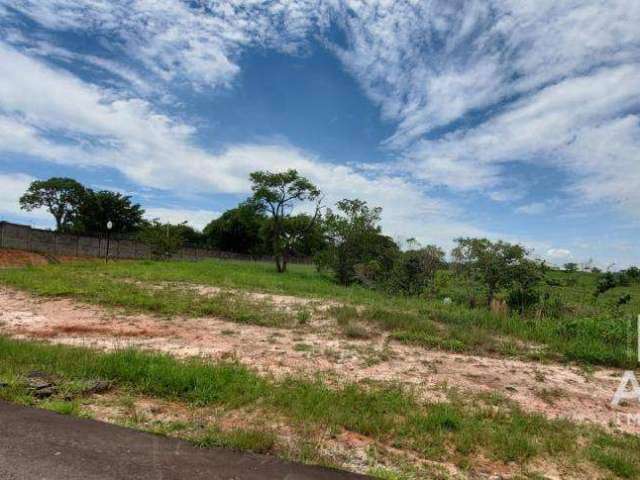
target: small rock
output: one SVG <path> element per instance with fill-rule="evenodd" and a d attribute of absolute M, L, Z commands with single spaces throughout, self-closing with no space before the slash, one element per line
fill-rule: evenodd
<path fill-rule="evenodd" d="M 35 390 L 32 394 L 35 397 L 41 399 L 47 398 L 55 394 L 57 390 L 55 386 L 51 386 L 47 387 Z"/>
<path fill-rule="evenodd" d="M 507 386 L 506 385 L 506 390 L 512 391 L 515 392 L 517 391 L 517 388 L 515 386 L 511 385 Z"/>
<path fill-rule="evenodd" d="M 51 387 L 53 386 L 53 384 L 41 378 L 28 378 L 27 383 L 28 387 L 35 390 L 39 390 Z"/>
<path fill-rule="evenodd" d="M 103 393 L 108 391 L 113 387 L 112 383 L 108 381 L 99 380 L 94 382 L 82 391 L 85 394 Z"/>

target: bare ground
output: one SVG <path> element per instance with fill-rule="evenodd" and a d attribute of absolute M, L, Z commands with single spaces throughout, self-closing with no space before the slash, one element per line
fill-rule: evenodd
<path fill-rule="evenodd" d="M 279 376 L 293 373 L 312 376 L 320 373 L 337 382 L 366 380 L 397 382 L 413 386 L 422 397 L 428 399 L 443 399 L 445 387 L 473 393 L 498 393 L 516 402 L 527 411 L 538 412 L 550 417 L 589 422 L 633 433 L 640 433 L 640 425 L 616 424 L 617 412 L 632 412 L 630 405 L 612 409 L 610 403 L 623 372 L 614 369 L 600 368 L 588 372 L 571 365 L 538 363 L 502 358 L 493 358 L 449 353 L 407 346 L 388 340 L 385 336 L 363 340 L 346 339 L 324 321 L 317 323 L 312 319 L 308 325 L 293 329 L 282 329 L 238 324 L 215 318 L 182 318 L 166 319 L 145 315 L 132 315 L 78 303 L 68 299 L 43 299 L 0 286 L 0 332 L 18 338 L 44 339 L 57 343 L 107 349 L 130 346 L 169 353 L 178 357 L 203 356 L 215 359 L 235 359 L 263 373 Z M 305 301 L 294 297 L 260 295 L 260 300 L 269 300 L 283 307 Z"/>
<path fill-rule="evenodd" d="M 67 262 L 81 260 L 80 257 L 53 255 L 46 255 L 39 253 L 20 250 L 2 248 L 0 251 L 0 268 L 7 268 L 44 265 L 54 262 Z"/>

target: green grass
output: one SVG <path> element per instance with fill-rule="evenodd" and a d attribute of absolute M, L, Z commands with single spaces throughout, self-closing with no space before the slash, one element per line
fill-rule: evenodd
<path fill-rule="evenodd" d="M 283 326 L 292 325 L 298 321 L 296 317 L 276 309 L 270 304 L 250 299 L 240 292 L 199 295 L 196 291 L 169 285 L 165 286 L 149 285 L 122 280 L 109 274 L 109 265 L 103 272 L 97 262 L 75 265 L 52 265 L 41 268 L 34 267 L 0 270 L 0 281 L 13 286 L 44 296 L 77 298 L 86 302 L 113 307 L 120 307 L 139 312 L 147 312 L 168 316 L 186 315 L 193 316 L 214 316 L 223 317 L 236 322 L 273 326 Z"/>
<path fill-rule="evenodd" d="M 397 386 L 344 384 L 338 387 L 329 387 L 321 381 L 292 377 L 280 380 L 263 377 L 237 363 L 208 363 L 200 359 L 179 361 L 169 356 L 128 350 L 100 353 L 87 349 L 19 341 L 0 337 L 0 379 L 10 384 L 0 390 L 0 398 L 25 403 L 36 403 L 26 392 L 22 378 L 33 369 L 45 369 L 59 378 L 61 383 L 82 384 L 97 378 L 110 381 L 129 392 L 199 405 L 213 405 L 230 409 L 259 410 L 287 420 L 294 426 L 339 432 L 344 429 L 366 435 L 395 447 L 412 451 L 426 459 L 441 461 L 472 461 L 478 455 L 500 462 L 527 465 L 537 458 L 595 465 L 623 478 L 636 478 L 640 462 L 637 452 L 640 447 L 640 438 L 631 436 L 612 436 L 596 428 L 576 425 L 565 421 L 550 420 L 538 415 L 526 413 L 505 401 L 485 402 L 451 394 L 449 402 L 427 403 L 418 400 L 410 391 Z M 198 440 L 203 445 L 225 446 L 262 452 L 273 450 L 277 439 L 264 430 L 228 432 L 210 430 Z M 74 404 L 52 397 L 43 406 L 65 413 L 74 413 Z"/>
<path fill-rule="evenodd" d="M 209 428 L 206 433 L 193 437 L 190 439 L 195 445 L 206 448 L 216 447 L 225 448 L 242 451 L 249 451 L 254 453 L 263 454 L 272 453 L 276 447 L 277 443 L 277 436 L 272 432 L 264 430 L 238 429 L 234 429 L 230 431 L 222 431 L 217 428 Z"/>
<path fill-rule="evenodd" d="M 130 261 L 107 264 L 95 261 L 0 270 L 0 282 L 41 295 L 74 297 L 87 302 L 164 315 L 217 316 L 239 322 L 275 326 L 304 326 L 311 318 L 311 311 L 284 312 L 265 302 L 259 303 L 244 295 L 243 291 L 256 291 L 333 300 L 345 304 L 330 311 L 344 332 L 355 338 L 367 333 L 361 326 L 366 322 L 392 334 L 395 339 L 409 344 L 458 352 L 484 353 L 579 362 L 588 364 L 630 367 L 635 365 L 636 332 L 634 317 L 640 310 L 640 285 L 616 288 L 596 298 L 593 294 L 597 279 L 595 274 L 552 271 L 548 274 L 545 290 L 552 298 L 543 316 L 496 315 L 483 308 L 469 308 L 463 305 L 444 305 L 440 299 L 392 296 L 358 286 L 344 287 L 337 284 L 327 275 L 316 272 L 311 265 L 293 265 L 287 274 L 278 274 L 270 263 L 212 260 L 200 262 L 172 262 Z M 232 289 L 236 292 L 209 296 L 200 295 L 184 287 L 190 283 Z M 632 302 L 619 309 L 613 305 L 625 293 L 631 294 Z"/>

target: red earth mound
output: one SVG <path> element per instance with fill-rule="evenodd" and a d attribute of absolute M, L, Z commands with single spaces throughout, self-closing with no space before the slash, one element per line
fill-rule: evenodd
<path fill-rule="evenodd" d="M 34 252 L 11 249 L 0 248 L 0 268 L 14 267 L 18 267 L 42 265 L 54 262 L 63 262 L 75 260 L 77 258 L 64 256 L 47 256 Z"/>

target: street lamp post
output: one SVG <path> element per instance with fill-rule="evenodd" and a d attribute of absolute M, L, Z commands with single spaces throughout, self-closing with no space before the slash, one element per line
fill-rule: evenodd
<path fill-rule="evenodd" d="M 106 246 L 105 263 L 108 263 L 109 252 L 110 246 L 110 232 L 113 227 L 113 223 L 109 220 L 106 225 L 107 229 L 107 242 Z"/>

